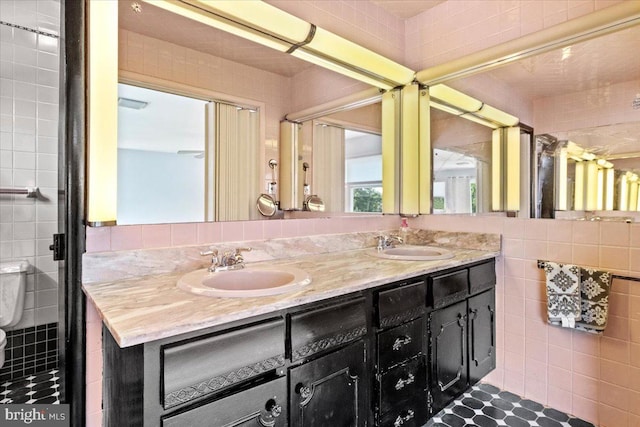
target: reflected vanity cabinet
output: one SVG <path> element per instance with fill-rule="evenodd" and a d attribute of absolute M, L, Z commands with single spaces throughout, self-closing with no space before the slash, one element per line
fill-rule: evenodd
<path fill-rule="evenodd" d="M 490 260 L 413 278 L 336 298 L 280 311 L 276 313 L 121 349 L 105 328 L 103 335 L 104 357 L 103 408 L 105 426 L 181 427 L 186 426 L 250 426 L 254 427 L 307 426 L 422 426 L 433 413 L 495 367 L 494 294 L 495 277 L 494 262 Z"/>

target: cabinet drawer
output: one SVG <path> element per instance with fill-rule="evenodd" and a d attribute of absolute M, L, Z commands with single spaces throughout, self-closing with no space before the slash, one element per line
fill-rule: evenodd
<path fill-rule="evenodd" d="M 413 397 L 405 401 L 398 402 L 394 409 L 380 416 L 378 426 L 383 427 L 420 427 L 426 424 L 427 420 L 427 413 L 426 392 L 421 391 Z"/>
<path fill-rule="evenodd" d="M 422 349 L 422 338 L 424 334 L 423 321 L 421 318 L 408 323 L 380 333 L 378 335 L 378 344 L 377 346 L 379 370 L 384 371 L 392 367 L 421 353 Z"/>
<path fill-rule="evenodd" d="M 441 308 L 461 300 L 468 296 L 468 272 L 466 268 L 462 270 L 442 275 L 429 277 L 429 301 L 434 309 Z"/>
<path fill-rule="evenodd" d="M 377 293 L 378 320 L 378 324 L 380 328 L 392 327 L 416 318 L 423 314 L 426 298 L 426 289 L 424 281 L 421 280 L 416 282 Z"/>
<path fill-rule="evenodd" d="M 306 312 L 291 315 L 291 326 L 290 330 L 291 338 L 292 360 L 297 361 L 305 359 L 323 351 L 354 341 L 365 335 L 367 330 L 365 303 L 365 298 L 359 298 L 354 300 L 321 308 Z"/>
<path fill-rule="evenodd" d="M 383 414 L 396 409 L 398 403 L 407 400 L 416 395 L 424 394 L 426 387 L 426 368 L 422 357 L 419 357 L 403 365 L 399 365 L 388 372 L 380 376 L 379 392 L 379 412 Z M 426 404 L 425 400 L 422 404 Z"/>
<path fill-rule="evenodd" d="M 179 414 L 163 418 L 162 427 L 180 427 L 221 426 L 233 427 L 240 426 L 264 426 L 283 427 L 287 425 L 287 381 L 285 377 L 263 384 L 233 395 Z"/>
<path fill-rule="evenodd" d="M 251 378 L 260 375 L 284 365 L 284 344 L 285 330 L 283 318 L 217 335 L 209 336 L 195 340 L 168 345 L 161 348 L 161 376 L 163 395 L 163 406 L 167 408 L 182 404 L 223 389 Z"/>
<path fill-rule="evenodd" d="M 495 264 L 495 260 L 490 260 L 492 261 L 475 266 L 469 268 L 470 293 L 474 294 L 493 287 L 496 283 Z"/>

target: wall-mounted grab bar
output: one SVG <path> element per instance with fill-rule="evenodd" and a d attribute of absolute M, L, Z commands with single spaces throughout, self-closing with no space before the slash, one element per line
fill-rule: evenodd
<path fill-rule="evenodd" d="M 640 282 L 640 278 L 638 277 L 626 276 L 614 274 L 611 274 L 612 279 L 616 279 Z M 542 260 L 538 260 L 537 263 L 537 267 L 541 269 L 544 269 L 545 265 L 546 265 L 547 261 Z"/>
<path fill-rule="evenodd" d="M 39 191 L 38 187 L 15 188 L 5 187 L 0 187 L 0 194 L 26 195 L 26 197 L 31 198 L 37 198 Z"/>

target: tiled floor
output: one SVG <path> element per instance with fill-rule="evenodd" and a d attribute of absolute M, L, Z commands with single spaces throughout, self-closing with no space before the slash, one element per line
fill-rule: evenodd
<path fill-rule="evenodd" d="M 43 372 L 0 384 L 0 404 L 59 404 L 59 379 L 57 370 L 52 370 L 47 372 Z"/>
<path fill-rule="evenodd" d="M 554 409 L 546 407 L 536 402 L 522 398 L 510 392 L 502 391 L 495 387 L 487 384 L 478 384 L 470 389 L 431 419 L 424 427 L 462 427 L 466 426 L 489 427 L 501 426 L 522 427 L 594 427 L 592 424 Z"/>

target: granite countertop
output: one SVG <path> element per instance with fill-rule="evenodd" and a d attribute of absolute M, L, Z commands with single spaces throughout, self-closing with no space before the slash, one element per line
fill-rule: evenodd
<path fill-rule="evenodd" d="M 455 257 L 447 260 L 429 261 L 401 261 L 381 259 L 370 255 L 372 248 L 366 248 L 309 255 L 277 260 L 247 263 L 247 269 L 253 265 L 288 266 L 300 268 L 308 273 L 312 279 L 312 283 L 297 292 L 273 296 L 254 298 L 216 298 L 196 295 L 180 289 L 176 286 L 177 281 L 186 272 L 180 271 L 83 285 L 83 289 L 89 300 L 93 302 L 102 319 L 120 347 L 127 347 L 252 317 L 362 290 L 420 275 L 498 256 L 500 251 L 454 248 Z"/>

